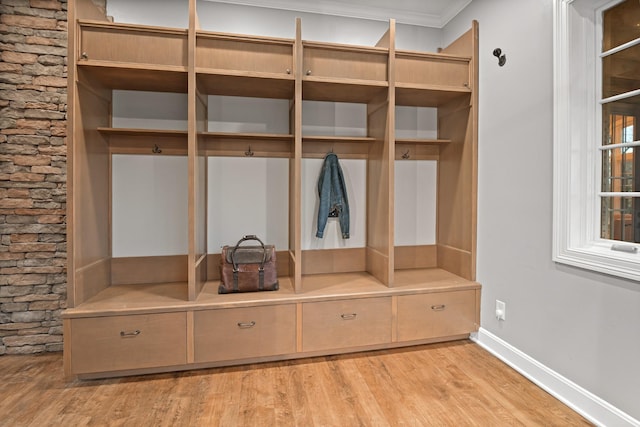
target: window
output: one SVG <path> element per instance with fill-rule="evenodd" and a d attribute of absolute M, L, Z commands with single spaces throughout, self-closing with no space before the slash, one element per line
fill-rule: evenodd
<path fill-rule="evenodd" d="M 555 112 L 554 137 L 554 243 L 553 257 L 556 261 L 640 281 L 640 155 L 636 155 L 640 147 L 640 132 L 637 125 L 640 118 L 640 2 L 636 0 L 555 0 L 554 33 L 554 98 Z"/>

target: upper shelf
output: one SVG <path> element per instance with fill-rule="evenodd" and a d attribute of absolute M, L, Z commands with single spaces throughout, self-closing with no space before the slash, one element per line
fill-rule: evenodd
<path fill-rule="evenodd" d="M 306 100 L 365 103 L 385 99 L 390 84 L 395 86 L 396 105 L 436 107 L 455 99 L 467 97 L 471 92 L 471 57 L 457 55 L 396 50 L 393 58 L 389 58 L 391 49 L 384 47 L 374 47 L 212 32 L 197 30 L 195 34 L 195 64 L 189 69 L 189 30 L 164 27 L 140 26 L 89 20 L 79 20 L 79 50 L 77 54 L 78 78 L 95 80 L 109 89 L 139 90 L 187 93 L 189 72 L 195 72 L 197 89 L 203 94 L 286 99 L 295 99 L 296 79 L 302 80 L 302 98 Z"/>
<path fill-rule="evenodd" d="M 167 92 L 188 93 L 188 75 L 186 67 L 178 66 L 160 66 L 143 64 L 120 63 L 95 60 L 79 60 L 78 65 L 78 80 L 90 80 L 99 82 L 103 86 L 110 89 Z"/>
<path fill-rule="evenodd" d="M 396 105 L 407 106 L 437 107 L 454 99 L 468 96 L 471 92 L 470 83 L 471 75 L 470 64 L 471 58 L 440 53 L 428 53 L 409 51 L 396 51 L 395 58 L 395 78 Z"/>
<path fill-rule="evenodd" d="M 96 130 L 108 139 L 109 149 L 111 154 L 153 154 L 176 155 L 187 155 L 187 144 L 188 132 L 180 130 L 135 129 L 133 128 L 116 128 L 100 127 Z"/>
<path fill-rule="evenodd" d="M 95 79 L 109 89 L 141 90 L 187 93 L 187 70 L 188 60 L 187 53 L 188 31 L 162 27 L 138 26 L 98 21 L 81 21 L 79 23 L 79 50 L 77 54 L 77 63 L 79 71 L 79 78 Z"/>
<path fill-rule="evenodd" d="M 267 98 L 294 99 L 294 66 L 293 53 L 295 41 L 291 39 L 270 38 L 198 31 L 196 37 L 196 72 L 198 76 L 198 89 L 207 94 L 220 95 L 249 96 Z"/>

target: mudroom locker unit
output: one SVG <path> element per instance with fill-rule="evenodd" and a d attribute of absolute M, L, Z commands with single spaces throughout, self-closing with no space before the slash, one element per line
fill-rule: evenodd
<path fill-rule="evenodd" d="M 478 28 L 476 21 L 459 39 L 437 53 L 396 49 L 396 25 L 393 19 L 375 47 L 303 40 L 301 19 L 295 21 L 295 39 L 224 33 L 201 29 L 196 0 L 188 1 L 188 29 L 112 22 L 89 0 L 69 0 L 68 213 L 68 308 L 63 314 L 65 372 L 69 378 L 95 378 L 241 364 L 398 347 L 465 338 L 479 327 L 480 284 L 475 282 L 476 247 Z M 247 230 L 226 226 L 225 218 L 241 216 L 246 197 L 251 197 L 265 229 L 278 229 L 283 238 L 276 242 L 280 287 L 279 291 L 218 295 L 220 243 L 234 244 Z M 352 218 L 362 230 L 351 244 L 317 248 L 307 242 L 315 232 L 313 166 L 330 151 L 344 162 L 357 161 L 360 182 L 353 183 L 349 196 L 358 207 Z M 401 194 L 404 188 L 421 188 L 421 182 L 402 182 L 408 176 L 397 172 L 404 163 L 428 161 L 433 165 L 434 242 L 409 245 L 399 241 L 396 225 L 409 200 L 421 197 Z M 168 95 L 182 120 L 174 126 L 142 127 L 113 113 L 121 92 Z M 279 100 L 286 122 L 284 129 L 215 126 L 215 119 L 236 99 Z M 360 110 L 363 132 L 346 133 L 303 130 L 304 110 L 328 102 Z M 436 137 L 410 136 L 396 130 L 396 114 L 401 108 L 436 109 L 437 131 Z M 254 163 L 258 159 L 275 159 L 266 172 Z M 169 240 L 175 243 L 166 250 L 147 250 Z M 259 178 L 240 179 L 243 168 Z M 410 220 L 401 225 L 412 233 Z M 272 104 L 265 102 L 265 115 Z"/>

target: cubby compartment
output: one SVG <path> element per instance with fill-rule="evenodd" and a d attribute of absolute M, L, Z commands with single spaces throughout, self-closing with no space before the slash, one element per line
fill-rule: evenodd
<path fill-rule="evenodd" d="M 384 97 L 388 87 L 389 48 L 374 46 L 375 47 L 357 46 L 304 40 L 301 42 L 302 56 L 301 72 L 302 78 L 302 97 L 306 100 L 367 103 L 379 97 Z"/>
<path fill-rule="evenodd" d="M 187 43 L 188 35 L 187 30 L 159 27 L 143 26 L 95 21 L 79 21 L 78 50 L 72 54 L 77 58 L 78 74 L 90 74 L 93 79 L 112 89 L 155 90 L 187 93 L 187 78 L 188 54 Z"/>
<path fill-rule="evenodd" d="M 289 221 L 289 179 L 288 158 L 256 157 L 210 156 L 207 160 L 208 175 L 207 190 L 207 243 L 209 262 L 208 280 L 215 281 L 211 286 L 218 289 L 220 253 L 224 245 L 234 246 L 244 235 L 256 235 L 266 244 L 276 245 L 279 277 L 288 277 Z"/>
<path fill-rule="evenodd" d="M 466 57 L 443 54 L 434 54 L 406 51 L 396 51 L 396 82 L 400 85 L 413 86 L 418 87 L 422 85 L 445 86 L 449 86 L 459 88 L 468 88 L 470 85 L 470 74 L 469 67 L 470 57 Z"/>
<path fill-rule="evenodd" d="M 219 95 L 250 96 L 256 97 L 292 99 L 294 90 L 294 71 L 293 40 L 242 36 L 238 35 L 206 32 L 197 33 L 196 46 L 196 69 L 199 85 L 205 93 Z"/>

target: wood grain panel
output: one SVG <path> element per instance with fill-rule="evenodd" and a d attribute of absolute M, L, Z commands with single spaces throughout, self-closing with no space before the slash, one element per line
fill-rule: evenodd
<path fill-rule="evenodd" d="M 347 48 L 341 45 L 325 45 L 303 42 L 303 72 L 305 76 L 326 77 L 339 79 L 370 80 L 382 82 L 387 82 L 387 72 L 388 50 L 380 48 L 375 49 L 369 48 L 358 49 L 353 47 Z"/>
<path fill-rule="evenodd" d="M 220 280 L 220 265 L 221 253 L 211 253 L 207 255 L 207 280 L 210 281 Z M 284 250 L 282 251 L 276 251 L 276 264 L 278 277 L 289 277 L 290 261 L 289 251 Z"/>
<path fill-rule="evenodd" d="M 367 118 L 368 136 L 375 138 L 370 146 L 367 174 L 367 270 L 383 283 L 388 284 L 393 283 L 393 234 L 394 172 L 393 145 L 395 108 L 391 105 L 393 92 L 388 90 L 384 95 L 367 105 Z"/>
<path fill-rule="evenodd" d="M 74 273 L 73 299 L 77 305 L 86 301 L 111 285 L 111 258 L 104 258 L 84 267 L 77 269 Z"/>
<path fill-rule="evenodd" d="M 398 296 L 397 336 L 399 341 L 408 341 L 464 334 L 477 330 L 476 319 L 476 294 L 474 290 Z"/>
<path fill-rule="evenodd" d="M 401 269 L 430 268 L 437 266 L 437 250 L 435 245 L 421 245 L 417 246 L 396 246 L 394 249 L 394 266 L 396 270 Z"/>
<path fill-rule="evenodd" d="M 427 54 L 411 53 L 404 51 L 396 51 L 396 83 L 416 84 L 419 85 L 424 84 L 444 86 L 463 87 L 469 87 L 469 58 L 462 58 L 442 56 L 437 56 L 434 54 Z"/>
<path fill-rule="evenodd" d="M 475 280 L 474 264 L 471 252 L 444 245 L 437 245 L 437 251 L 438 267 L 442 268 L 468 280 Z"/>
<path fill-rule="evenodd" d="M 194 337 L 195 341 L 195 363 L 202 362 L 242 359 L 293 353 L 296 351 L 296 305 L 292 304 L 257 307 L 199 311 L 194 313 L 195 317 Z"/>
<path fill-rule="evenodd" d="M 208 34 L 198 34 L 196 52 L 196 67 L 220 70 L 227 70 L 291 75 L 293 71 L 293 40 L 237 37 Z"/>
<path fill-rule="evenodd" d="M 188 274 L 187 263 L 187 255 L 176 255 L 172 256 L 129 257 L 111 258 L 111 269 L 112 285 L 154 283 L 179 282 L 186 282 Z"/>
<path fill-rule="evenodd" d="M 73 374 L 176 365 L 186 363 L 186 313 L 169 313 L 165 314 L 119 316 L 75 319 L 71 320 L 71 365 Z"/>
<path fill-rule="evenodd" d="M 475 28 L 478 22 L 474 21 L 471 29 L 466 32 L 459 37 L 442 50 L 442 53 L 452 55 L 457 55 L 461 56 L 472 57 L 477 56 L 474 50 L 474 43 L 475 45 L 474 36 Z"/>
<path fill-rule="evenodd" d="M 90 22 L 80 22 L 81 38 L 81 59 L 88 59 L 102 61 L 148 64 L 182 66 L 187 66 L 187 31 L 156 27 L 146 27 L 121 24 Z"/>
<path fill-rule="evenodd" d="M 92 60 L 84 60 L 77 66 L 77 72 L 87 80 L 111 89 L 183 93 L 187 93 L 187 68 L 183 66 L 149 66 L 130 63 L 121 63 Z"/>
<path fill-rule="evenodd" d="M 325 273 L 337 273 L 365 271 L 365 248 L 347 248 L 345 249 L 307 250 L 302 251 L 302 275 Z"/>
<path fill-rule="evenodd" d="M 71 186 L 73 193 L 67 221 L 73 241 L 69 248 L 70 272 L 75 275 L 75 281 L 79 281 L 79 288 L 71 293 L 70 307 L 77 305 L 96 294 L 110 284 L 109 270 L 107 264 L 111 254 L 110 192 L 110 159 L 107 139 L 96 130 L 100 127 L 109 125 L 111 92 L 98 88 L 92 89 L 80 80 L 74 87 L 76 98 L 73 104 L 72 138 L 73 144 L 69 145 L 70 155 Z M 100 268 L 94 269 L 97 264 Z"/>
<path fill-rule="evenodd" d="M 381 297 L 310 303 L 303 303 L 302 314 L 302 332 L 303 338 L 302 347 L 303 351 L 312 351 L 364 346 L 391 342 L 391 297 Z"/>

